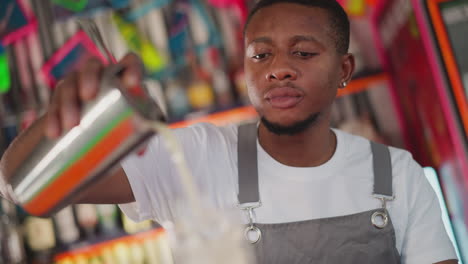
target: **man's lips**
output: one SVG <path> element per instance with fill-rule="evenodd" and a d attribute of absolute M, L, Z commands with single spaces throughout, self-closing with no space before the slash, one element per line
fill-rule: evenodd
<path fill-rule="evenodd" d="M 302 92 L 296 88 L 288 87 L 278 87 L 270 90 L 265 94 L 264 98 L 269 102 L 272 107 L 276 108 L 285 109 L 295 107 L 302 100 L 304 96 Z"/>

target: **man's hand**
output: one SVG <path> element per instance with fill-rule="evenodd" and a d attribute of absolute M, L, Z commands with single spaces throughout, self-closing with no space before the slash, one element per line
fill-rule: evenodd
<path fill-rule="evenodd" d="M 103 71 L 105 66 L 97 59 L 90 59 L 81 68 L 70 74 L 60 81 L 55 90 L 46 114 L 34 122 L 30 127 L 19 134 L 4 153 L 0 162 L 0 194 L 10 200 L 14 200 L 14 196 L 8 186 L 12 176 L 30 154 L 30 150 L 40 142 L 46 136 L 53 139 L 58 137 L 68 130 L 79 124 L 82 107 L 87 102 L 94 99 L 98 92 Z M 69 203 L 126 203 L 134 201 L 134 196 L 126 176 L 122 168 L 117 168 L 90 186 L 80 191 Z M 141 82 L 143 73 L 142 65 L 139 58 L 133 54 L 127 54 L 119 63 L 124 67 L 121 75 L 123 87 L 133 87 Z"/>
<path fill-rule="evenodd" d="M 104 66 L 98 59 L 93 58 L 87 61 L 80 69 L 68 75 L 62 80 L 58 84 L 55 90 L 46 114 L 46 122 L 45 133 L 50 138 L 58 138 L 63 132 L 68 130 L 79 124 L 81 109 L 84 103 L 94 99 L 98 92 L 100 87 L 100 81 L 102 77 Z M 119 62 L 124 68 L 122 75 L 122 82 L 124 87 L 132 87 L 138 84 L 142 80 L 143 76 L 142 66 L 139 58 L 134 54 L 128 54 Z"/>

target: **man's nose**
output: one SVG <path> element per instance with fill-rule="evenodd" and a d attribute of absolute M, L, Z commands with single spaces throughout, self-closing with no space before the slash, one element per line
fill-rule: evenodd
<path fill-rule="evenodd" d="M 289 80 L 296 80 L 298 75 L 296 70 L 292 67 L 291 66 L 286 64 L 287 63 L 281 63 L 283 64 L 276 63 L 267 74 L 266 77 L 267 81 L 272 81 L 276 80 L 280 81 L 288 79 Z"/>

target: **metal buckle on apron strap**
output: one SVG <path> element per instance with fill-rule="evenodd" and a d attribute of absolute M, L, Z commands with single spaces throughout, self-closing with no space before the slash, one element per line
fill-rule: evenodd
<path fill-rule="evenodd" d="M 262 235 L 261 230 L 257 227 L 255 226 L 254 221 L 254 217 L 253 210 L 261 206 L 261 202 L 258 202 L 254 203 L 250 203 L 238 204 L 238 208 L 246 212 L 249 222 L 248 226 L 245 228 L 244 233 L 244 237 L 252 244 L 254 244 L 261 240 Z"/>
<path fill-rule="evenodd" d="M 373 194 L 373 197 L 378 199 L 381 200 L 382 204 L 382 211 L 378 211 L 373 213 L 371 217 L 371 221 L 374 227 L 381 229 L 385 228 L 388 224 L 389 217 L 386 208 L 386 202 L 394 200 L 395 196 L 389 196 L 378 194 Z"/>

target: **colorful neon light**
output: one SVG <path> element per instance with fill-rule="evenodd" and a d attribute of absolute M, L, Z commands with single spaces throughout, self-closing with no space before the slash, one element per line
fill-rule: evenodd
<path fill-rule="evenodd" d="M 79 12 L 83 10 L 87 5 L 88 4 L 88 0 L 53 0 L 53 3 L 60 6 L 70 10 L 74 12 Z"/>

